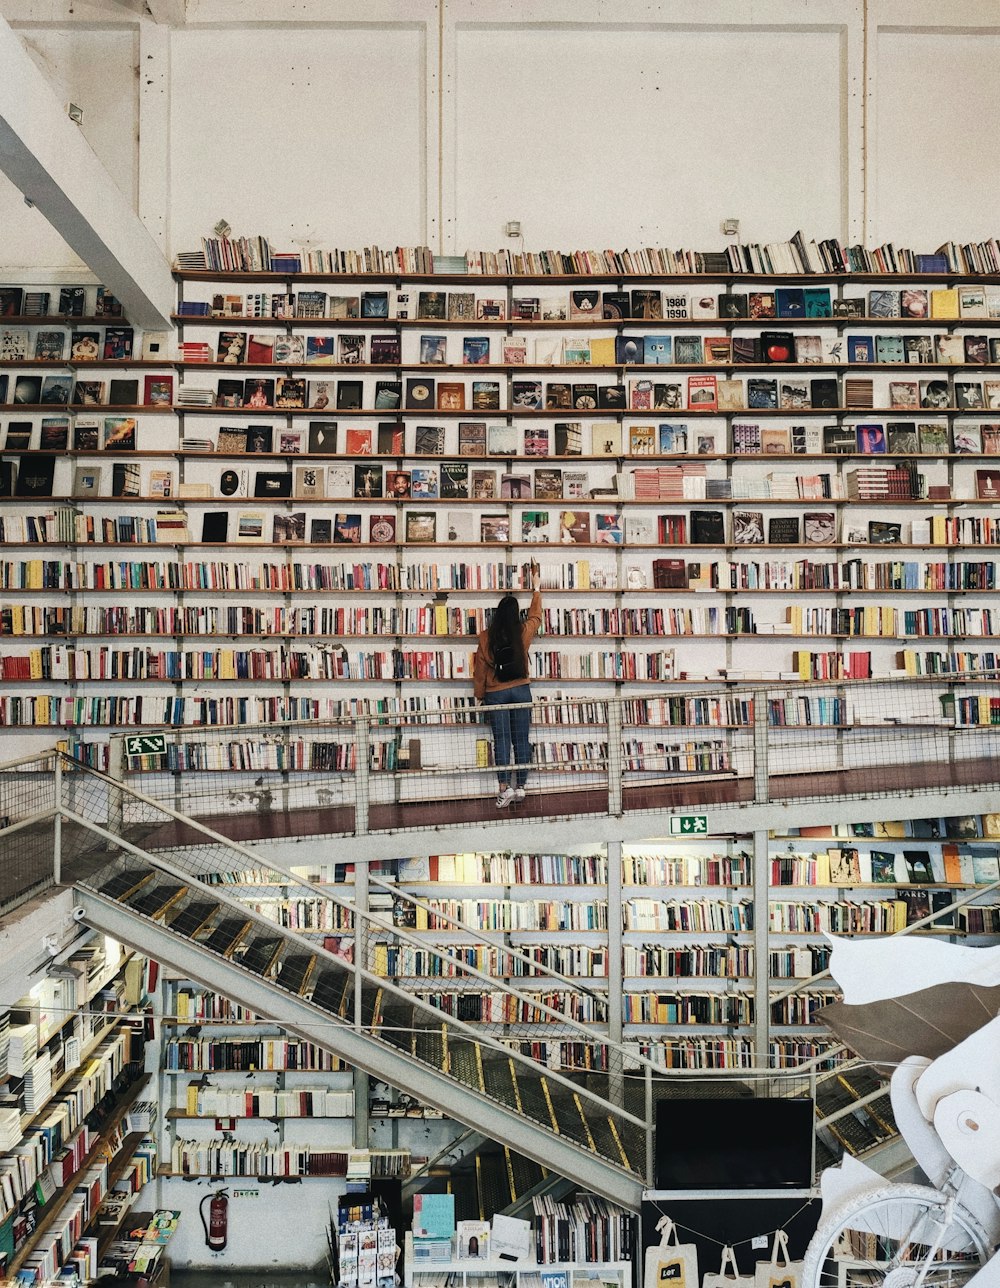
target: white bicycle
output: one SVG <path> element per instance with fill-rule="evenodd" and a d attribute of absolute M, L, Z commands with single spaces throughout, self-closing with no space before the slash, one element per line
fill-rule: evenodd
<path fill-rule="evenodd" d="M 871 943 L 836 941 L 831 969 L 846 998 L 822 1018 L 863 1058 L 896 1065 L 889 1091 L 898 1128 L 930 1184 L 887 1184 L 885 1178 L 851 1157 L 822 1175 L 823 1215 L 804 1258 L 801 1288 L 972 1288 L 1000 1288 L 1000 1259 L 994 1255 L 1000 1242 L 1000 1017 L 994 1018 L 1000 1006 L 1000 950 L 967 948 L 921 941 L 888 939 Z M 900 979 L 911 986 L 896 993 L 889 991 Z M 922 1053 L 899 1058 L 906 1046 Z"/>

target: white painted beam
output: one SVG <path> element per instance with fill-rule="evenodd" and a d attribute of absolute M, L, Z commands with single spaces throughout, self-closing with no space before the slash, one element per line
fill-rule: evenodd
<path fill-rule="evenodd" d="M 146 0 L 146 6 L 151 16 L 156 23 L 168 26 L 182 26 L 186 20 L 186 0 Z"/>
<path fill-rule="evenodd" d="M 139 328 L 157 330 L 168 329 L 174 293 L 169 264 L 127 200 L 82 135 L 8 23 L 0 17 L 0 65 L 5 70 L 0 80 L 0 168 L 50 223 L 93 272 L 122 303 L 126 316 Z"/>

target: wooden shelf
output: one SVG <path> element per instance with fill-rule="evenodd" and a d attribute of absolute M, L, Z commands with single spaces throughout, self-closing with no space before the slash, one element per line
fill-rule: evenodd
<path fill-rule="evenodd" d="M 100 1127 L 100 1136 L 68 1183 L 59 1189 L 42 1209 L 35 1230 L 22 1247 L 17 1251 L 8 1264 L 7 1273 L 14 1278 L 27 1257 L 41 1242 L 44 1235 L 62 1210 L 66 1199 L 71 1198 L 78 1178 L 99 1158 L 106 1153 L 106 1137 L 117 1128 L 148 1083 L 148 1076 L 137 1080 L 127 1091 L 109 1119 Z M 116 1157 L 128 1157 L 113 1181 L 117 1181 L 131 1157 L 130 1153 L 144 1136 L 146 1132 L 138 1132 L 125 1137 Z M 114 1187 L 109 1173 L 109 1189 Z"/>

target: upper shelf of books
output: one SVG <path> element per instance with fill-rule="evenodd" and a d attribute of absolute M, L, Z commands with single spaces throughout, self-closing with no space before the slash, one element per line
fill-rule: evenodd
<path fill-rule="evenodd" d="M 949 241 L 931 253 L 916 252 L 889 242 L 872 249 L 860 245 L 848 246 L 836 238 L 807 240 L 799 230 L 787 242 L 731 243 L 719 250 L 705 251 L 648 247 L 633 250 L 517 251 L 505 247 L 497 251 L 469 251 L 462 255 L 435 255 L 427 246 L 387 248 L 275 251 L 264 236 L 203 239 L 201 251 L 179 252 L 175 263 L 179 275 L 205 279 L 206 275 L 219 275 L 230 280 L 295 276 L 313 279 L 368 276 L 391 280 L 407 277 L 453 280 L 472 276 L 519 279 L 612 277 L 715 280 L 733 275 L 774 277 L 811 275 L 838 276 L 975 277 L 1000 275 L 1000 243 L 995 239 L 961 244 Z"/>

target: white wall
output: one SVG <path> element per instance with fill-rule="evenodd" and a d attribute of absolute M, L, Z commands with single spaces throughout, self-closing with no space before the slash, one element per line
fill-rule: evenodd
<path fill-rule="evenodd" d="M 171 142 L 170 237 L 173 248 L 197 247 L 221 215 L 239 232 L 265 231 L 277 249 L 291 249 L 311 241 L 321 247 L 412 244 L 424 240 L 426 126 L 423 110 L 423 32 L 418 25 L 400 25 L 386 31 L 326 24 L 280 29 L 264 26 L 223 33 L 214 28 L 177 31 L 171 43 Z M 225 60 L 219 61 L 220 40 L 225 42 Z"/>
<path fill-rule="evenodd" d="M 121 190 L 134 206 L 137 198 L 138 152 L 137 82 L 138 32 L 136 26 L 114 26 L 68 23 L 62 26 L 30 23 L 17 28 L 27 49 L 61 101 L 86 106 L 80 130 Z M 0 226 L 4 230 L 3 265 L 77 268 L 81 261 L 40 213 L 26 206 L 20 191 L 0 173 Z"/>
<path fill-rule="evenodd" d="M 804 228 L 836 230 L 842 223 L 841 151 L 844 143 L 840 107 L 843 68 L 837 32 L 699 31 L 605 25 L 590 27 L 539 26 L 527 35 L 517 26 L 463 25 L 456 33 L 454 91 L 446 105 L 453 119 L 454 149 L 447 152 L 454 249 L 494 248 L 502 243 L 502 222 L 520 218 L 527 247 L 565 248 L 647 245 L 719 247 L 721 218 L 738 216 L 747 239 L 770 240 Z M 502 106 L 497 112 L 482 101 L 485 84 Z"/>
<path fill-rule="evenodd" d="M 720 218 L 738 216 L 746 239 L 783 239 L 795 230 L 934 248 L 945 236 L 980 237 L 994 232 L 992 199 L 1000 161 L 989 146 L 1000 110 L 993 85 L 1000 26 L 988 0 L 952 0 L 945 11 L 930 0 L 870 0 L 866 30 L 861 0 L 618 0 L 393 0 L 297 1 L 188 0 L 186 26 L 166 29 L 110 0 L 3 0 L 2 7 L 63 99 L 85 107 L 83 133 L 169 253 L 193 247 L 221 216 L 239 233 L 265 232 L 277 246 L 424 242 L 446 252 L 501 245 L 504 220 L 521 219 L 527 248 L 649 244 L 720 246 Z M 6 264 L 70 267 L 75 262 L 61 240 L 0 181 Z"/>

